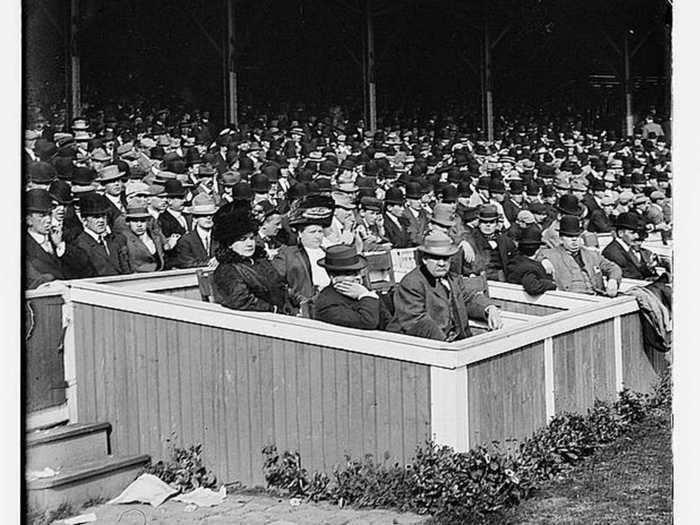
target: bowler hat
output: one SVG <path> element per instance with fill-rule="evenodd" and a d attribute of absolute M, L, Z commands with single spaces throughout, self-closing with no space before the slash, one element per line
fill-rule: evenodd
<path fill-rule="evenodd" d="M 434 208 L 432 215 L 430 218 L 430 222 L 434 223 L 447 228 L 453 227 L 455 223 L 454 212 L 452 207 L 446 204 L 442 203 L 437 203 Z"/>
<path fill-rule="evenodd" d="M 381 212 L 383 208 L 383 204 L 381 200 L 377 198 L 369 196 L 363 196 L 360 200 L 360 208 L 366 210 L 373 210 L 379 212 Z"/>
<path fill-rule="evenodd" d="M 638 214 L 629 212 L 624 212 L 619 214 L 615 222 L 615 229 L 624 229 L 636 231 L 645 229 L 638 217 Z"/>
<path fill-rule="evenodd" d="M 186 195 L 186 191 L 182 184 L 180 180 L 174 179 L 169 179 L 164 184 L 164 191 L 162 196 L 167 197 L 182 198 Z"/>
<path fill-rule="evenodd" d="M 424 254 L 447 258 L 455 254 L 459 251 L 459 247 L 455 244 L 450 236 L 444 232 L 440 231 L 433 231 L 426 235 L 421 245 L 416 249 Z"/>
<path fill-rule="evenodd" d="M 250 186 L 252 190 L 256 193 L 267 193 L 270 189 L 270 182 L 268 177 L 261 173 L 252 176 L 250 180 Z"/>
<path fill-rule="evenodd" d="M 404 205 L 405 198 L 400 188 L 394 187 L 390 187 L 386 192 L 384 200 L 386 204 Z"/>
<path fill-rule="evenodd" d="M 563 194 L 559 199 L 557 204 L 557 208 L 560 213 L 567 215 L 574 215 L 580 217 L 585 213 L 585 206 L 581 204 L 576 196 L 568 194 Z"/>
<path fill-rule="evenodd" d="M 47 162 L 32 162 L 28 168 L 28 180 L 37 184 L 49 184 L 57 178 L 55 167 Z"/>
<path fill-rule="evenodd" d="M 456 187 L 451 185 L 446 185 L 442 190 L 441 194 L 441 198 L 442 202 L 448 203 L 452 203 L 457 202 L 459 195 L 458 191 Z"/>
<path fill-rule="evenodd" d="M 486 176 L 481 176 L 483 177 L 479 177 L 477 184 L 477 189 L 488 190 L 490 185 L 490 177 Z"/>
<path fill-rule="evenodd" d="M 64 180 L 71 180 L 73 176 L 74 169 L 74 165 L 71 158 L 65 157 L 56 157 L 52 162 L 56 170 L 58 178 Z"/>
<path fill-rule="evenodd" d="M 232 196 L 234 200 L 243 201 L 252 201 L 254 198 L 254 192 L 250 184 L 244 181 L 240 181 L 232 186 Z"/>
<path fill-rule="evenodd" d="M 109 209 L 109 203 L 104 196 L 94 192 L 82 194 L 79 200 L 80 216 L 95 216 L 106 215 Z"/>
<path fill-rule="evenodd" d="M 324 160 L 319 164 L 318 173 L 322 175 L 331 176 L 335 175 L 336 171 L 337 171 L 337 167 L 336 163 L 330 160 Z"/>
<path fill-rule="evenodd" d="M 499 214 L 495 205 L 486 204 L 479 207 L 478 215 L 478 219 L 483 222 L 492 222 L 498 220 Z"/>
<path fill-rule="evenodd" d="M 591 191 L 604 191 L 606 190 L 605 183 L 603 180 L 597 179 L 593 179 L 590 186 Z"/>
<path fill-rule="evenodd" d="M 478 207 L 465 207 L 461 215 L 463 222 L 467 223 L 472 221 L 478 218 Z"/>
<path fill-rule="evenodd" d="M 531 213 L 541 215 L 547 215 L 547 207 L 544 203 L 538 202 L 533 202 L 528 205 L 528 209 Z"/>
<path fill-rule="evenodd" d="M 406 183 L 406 198 L 411 199 L 420 199 L 423 195 L 422 185 L 418 182 L 412 182 L 414 181 Z"/>
<path fill-rule="evenodd" d="M 60 204 L 65 205 L 73 203 L 75 199 L 71 190 L 70 184 L 62 180 L 57 180 L 52 182 L 48 190 L 51 196 L 54 200 Z"/>
<path fill-rule="evenodd" d="M 327 270 L 334 271 L 359 271 L 366 267 L 366 259 L 358 254 L 354 246 L 340 244 L 331 246 L 326 249 L 325 256 L 316 263 Z"/>
<path fill-rule="evenodd" d="M 579 236 L 582 232 L 581 224 L 578 216 L 571 215 L 564 215 L 561 219 L 559 223 L 559 236 L 570 236 L 575 237 Z"/>
<path fill-rule="evenodd" d="M 529 196 L 538 196 L 540 191 L 540 188 L 536 182 L 532 181 L 527 184 L 526 189 L 526 194 Z"/>
<path fill-rule="evenodd" d="M 517 241 L 519 246 L 538 246 L 542 244 L 542 237 L 541 232 L 539 228 L 535 226 L 529 226 L 522 229 L 518 241 Z"/>
<path fill-rule="evenodd" d="M 25 208 L 27 212 L 42 213 L 50 213 L 53 207 L 52 198 L 50 194 L 46 189 L 36 188 L 27 191 L 26 193 Z"/>
<path fill-rule="evenodd" d="M 522 194 L 524 190 L 524 186 L 522 181 L 518 180 L 514 180 L 510 182 L 509 186 L 509 190 L 511 194 Z"/>
<path fill-rule="evenodd" d="M 74 193 L 85 193 L 94 191 L 95 187 L 94 182 L 96 177 L 96 173 L 93 169 L 85 167 L 75 167 L 71 182 L 72 184 L 72 189 Z"/>
<path fill-rule="evenodd" d="M 490 193 L 505 193 L 506 189 L 504 183 L 500 180 L 496 179 L 492 179 L 489 183 L 489 188 L 488 188 Z"/>

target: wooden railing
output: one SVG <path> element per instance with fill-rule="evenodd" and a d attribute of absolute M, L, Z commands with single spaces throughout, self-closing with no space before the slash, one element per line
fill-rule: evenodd
<path fill-rule="evenodd" d="M 563 410 L 584 411 L 597 399 L 612 399 L 623 386 L 647 392 L 665 363 L 661 356 L 644 353 L 636 301 L 630 297 L 608 298 L 553 292 L 532 299 L 517 286 L 490 282 L 491 295 L 506 305 L 504 330 L 482 333 L 464 341 L 447 343 L 384 332 L 354 330 L 311 320 L 264 313 L 234 311 L 200 301 L 194 269 L 123 278 L 103 278 L 71 283 L 65 308 L 76 330 L 67 334 L 66 348 L 71 354 L 66 371 L 71 418 L 76 421 L 110 421 L 114 428 L 115 452 L 148 453 L 157 458 L 166 455 L 165 439 L 174 433 L 179 444 L 203 443 L 207 461 L 223 480 L 261 483 L 261 447 L 273 443 L 281 449 L 299 450 L 308 469 L 329 469 L 347 453 L 356 457 L 369 453 L 381 458 L 386 451 L 399 461 L 408 461 L 419 444 L 429 437 L 461 450 L 494 440 L 526 437 Z M 552 309 L 548 314 L 508 311 L 508 305 Z"/>

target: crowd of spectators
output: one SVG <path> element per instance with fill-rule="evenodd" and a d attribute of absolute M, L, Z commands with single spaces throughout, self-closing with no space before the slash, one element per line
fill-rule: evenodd
<path fill-rule="evenodd" d="M 534 116 L 501 121 L 494 142 L 457 117 L 395 118 L 371 132 L 362 121 L 349 122 L 340 111 L 315 116 L 299 111 L 246 117 L 239 127 L 215 129 L 207 112 L 163 107 L 151 111 L 137 104 L 90 111 L 64 125 L 59 117 L 47 120 L 37 114 L 28 119 L 24 137 L 25 285 L 30 289 L 58 280 L 205 266 L 211 270 L 215 300 L 229 308 L 305 315 L 355 328 L 384 329 L 444 340 L 455 340 L 470 336 L 468 318 L 482 318 L 492 329 L 502 326 L 498 309 L 488 298 L 486 280 L 516 282 L 533 296 L 554 289 L 616 296 L 622 277 L 653 280 L 671 268 L 641 244 L 650 233 L 668 243 L 672 233 L 671 152 L 662 130 L 651 115 L 628 138 L 584 127 L 574 119 L 553 120 Z M 364 253 L 416 247 L 418 265 L 384 299 L 366 284 Z M 614 239 L 601 250 L 599 235 L 610 234 Z"/>

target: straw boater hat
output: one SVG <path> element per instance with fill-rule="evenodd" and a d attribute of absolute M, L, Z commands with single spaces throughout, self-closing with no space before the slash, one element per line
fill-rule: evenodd
<path fill-rule="evenodd" d="M 457 253 L 460 248 L 453 241 L 450 236 L 443 232 L 439 231 L 434 231 L 425 236 L 423 244 L 417 247 L 417 250 L 424 254 L 442 257 L 449 257 Z"/>
<path fill-rule="evenodd" d="M 119 170 L 119 167 L 116 165 L 110 165 L 103 168 L 98 171 L 98 176 L 95 181 L 103 184 L 114 181 L 120 179 L 125 176 L 125 172 Z"/>
<path fill-rule="evenodd" d="M 452 207 L 447 204 L 443 203 L 437 203 L 434 208 L 432 215 L 430 218 L 430 222 L 431 222 L 444 227 L 449 228 L 456 224 L 455 216 Z"/>
<path fill-rule="evenodd" d="M 359 271 L 367 266 L 365 258 L 359 255 L 354 246 L 340 244 L 326 248 L 325 256 L 316 263 L 327 270 L 334 271 Z"/>

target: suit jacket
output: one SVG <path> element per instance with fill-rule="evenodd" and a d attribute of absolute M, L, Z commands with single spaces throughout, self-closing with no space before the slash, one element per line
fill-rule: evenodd
<path fill-rule="evenodd" d="M 108 205 L 107 218 L 108 224 L 113 231 L 115 230 L 115 222 L 119 218 L 124 216 L 124 214 L 110 199 L 106 198 Z M 125 199 L 123 193 L 120 197 L 120 201 L 126 210 L 126 204 Z M 118 231 L 121 228 L 117 228 Z"/>
<path fill-rule="evenodd" d="M 300 245 L 282 247 L 272 261 L 272 264 L 280 275 L 288 284 L 292 291 L 308 299 L 312 298 L 316 294 L 316 290 L 313 283 L 310 262 L 306 252 Z"/>
<path fill-rule="evenodd" d="M 72 243 L 74 247 L 82 252 L 82 261 L 72 269 L 73 273 L 80 277 L 88 277 L 105 276 L 131 273 L 128 253 L 124 236 L 117 233 L 111 233 L 104 237 L 109 251 L 109 256 L 105 251 L 104 247 L 97 242 L 92 236 L 83 231 L 75 239 Z"/>
<path fill-rule="evenodd" d="M 612 223 L 609 217 L 605 213 L 604 211 L 599 208 L 595 208 L 590 214 L 588 222 L 587 230 L 594 233 L 608 233 L 612 231 Z"/>
<path fill-rule="evenodd" d="M 526 208 L 518 204 L 510 198 L 506 198 L 502 204 L 504 214 L 510 223 L 514 223 L 517 217 L 518 213 Z"/>
<path fill-rule="evenodd" d="M 390 331 L 421 337 L 445 341 L 448 337 L 451 315 L 454 320 L 454 340 L 470 337 L 469 316 L 486 320 L 486 307 L 493 303 L 477 290 L 468 291 L 465 287 L 463 277 L 450 272 L 446 276 L 451 293 L 429 273 L 422 263 L 406 275 L 397 286 L 394 293 L 394 315 L 386 329 Z"/>
<path fill-rule="evenodd" d="M 583 271 L 576 261 L 563 247 L 542 249 L 538 252 L 536 260 L 540 262 L 546 259 L 550 261 L 555 269 L 554 278 L 558 289 L 566 291 L 591 294 L 598 293 L 603 294 L 605 290 L 603 279 L 604 275 L 619 282 L 622 278 L 622 272 L 618 265 L 602 256 L 594 249 L 584 247 L 580 248 L 581 255 L 584 265 Z"/>
<path fill-rule="evenodd" d="M 149 231 L 150 236 L 154 243 L 156 249 L 156 253 L 151 255 L 143 242 L 130 229 L 124 233 L 130 264 L 133 272 L 150 272 L 162 270 L 165 264 L 164 247 L 165 240 L 160 234 Z"/>
<path fill-rule="evenodd" d="M 429 219 L 424 209 L 420 211 L 417 218 L 414 216 L 412 212 L 406 209 L 404 215 L 408 225 L 407 228 L 407 232 L 412 246 L 417 246 L 421 244 Z"/>
<path fill-rule="evenodd" d="M 493 271 L 488 272 L 488 266 L 490 258 L 490 246 L 488 241 L 478 228 L 465 231 L 464 238 L 471 246 L 475 253 L 475 260 L 471 263 L 467 265 L 468 273 L 480 274 L 487 271 L 487 279 L 494 280 L 505 281 L 505 272 L 510 255 L 515 251 L 515 242 L 505 233 L 496 235 L 496 240 L 499 259 L 501 264 L 501 269 L 495 275 Z"/>
<path fill-rule="evenodd" d="M 25 286 L 30 289 L 50 281 L 70 279 L 77 277 L 73 272 L 72 268 L 76 267 L 80 263 L 75 261 L 80 255 L 75 253 L 75 248 L 68 243 L 62 256 L 48 253 L 41 247 L 31 235 L 26 234 L 25 239 L 25 267 L 26 271 L 25 280 Z"/>
<path fill-rule="evenodd" d="M 556 285 L 552 277 L 547 273 L 541 263 L 523 254 L 517 254 L 508 262 L 506 274 L 508 283 L 521 284 L 527 293 L 531 295 L 539 295 L 549 290 L 556 290 Z"/>
<path fill-rule="evenodd" d="M 591 193 L 586 193 L 583 198 L 583 204 L 587 207 L 589 217 L 594 211 L 598 210 L 602 212 L 603 210 L 595 199 L 594 195 L 590 194 Z"/>
<path fill-rule="evenodd" d="M 398 249 L 407 248 L 413 246 L 408 230 L 409 228 L 409 221 L 403 216 L 398 219 L 401 226 L 398 226 L 385 212 L 384 217 L 384 226 L 386 235 L 393 248 Z"/>
<path fill-rule="evenodd" d="M 218 247 L 217 241 L 210 237 L 210 252 L 208 255 L 202 241 L 195 228 L 194 230 L 182 236 L 178 241 L 175 248 L 175 255 L 173 261 L 173 267 L 178 268 L 192 268 L 206 266 Z"/>
<path fill-rule="evenodd" d="M 320 293 L 315 301 L 313 318 L 331 324 L 353 328 L 371 330 L 382 330 L 386 325 L 391 317 L 386 307 L 380 299 L 367 296 L 357 300 L 339 293 L 333 286 L 329 284 Z"/>
<path fill-rule="evenodd" d="M 161 231 L 164 237 L 167 238 L 174 234 L 183 235 L 192 230 L 192 219 L 190 215 L 184 215 L 187 226 L 187 231 L 183 227 L 173 215 L 167 210 L 166 210 L 160 214 L 157 221 L 160 226 Z"/>
<path fill-rule="evenodd" d="M 653 269 L 649 266 L 647 262 L 651 257 L 647 250 L 640 250 L 640 260 L 638 263 L 633 256 L 619 243 L 617 239 L 613 239 L 602 252 L 603 256 L 618 265 L 621 269 L 623 278 L 637 279 L 640 280 L 648 279 L 655 276 Z"/>

